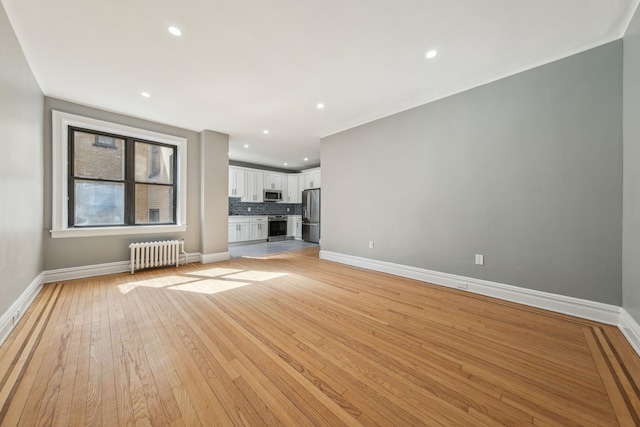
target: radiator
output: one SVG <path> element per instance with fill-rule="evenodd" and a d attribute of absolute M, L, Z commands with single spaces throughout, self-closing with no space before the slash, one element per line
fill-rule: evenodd
<path fill-rule="evenodd" d="M 182 252 L 185 256 L 185 265 L 187 262 L 188 255 L 184 250 L 184 240 L 171 240 L 169 241 L 164 241 L 137 243 L 133 243 L 129 245 L 131 253 L 131 274 L 134 274 L 134 270 L 161 266 L 174 265 L 177 267 L 180 265 L 180 255 Z"/>

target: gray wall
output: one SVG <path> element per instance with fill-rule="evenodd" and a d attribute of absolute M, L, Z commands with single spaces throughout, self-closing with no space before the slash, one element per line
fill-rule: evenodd
<path fill-rule="evenodd" d="M 43 95 L 25 58 L 2 4 L 0 5 L 0 127 L 2 134 L 0 167 L 0 317 L 42 271 L 43 260 L 41 230 L 42 225 L 43 173 L 42 169 L 43 161 L 42 117 Z"/>
<path fill-rule="evenodd" d="M 184 238 L 186 252 L 200 252 L 200 133 L 97 109 L 45 96 L 44 115 L 44 139 L 45 143 L 44 154 L 44 226 L 42 233 L 44 244 L 44 270 L 48 270 L 121 261 L 128 260 L 130 256 L 128 246 L 130 242 L 175 239 Z M 185 233 L 133 236 L 120 236 L 52 239 L 49 232 L 52 226 L 51 207 L 52 185 L 51 177 L 52 165 L 51 143 L 52 139 L 52 110 L 60 111 L 119 124 L 186 138 L 187 142 L 187 222 L 188 228 Z M 226 181 L 219 184 L 224 186 L 226 192 Z M 226 150 L 224 156 L 226 163 Z"/>
<path fill-rule="evenodd" d="M 621 301 L 622 239 L 622 40 L 617 41 L 456 95 L 324 138 L 321 143 L 323 250 L 352 255 L 509 284 L 522 287 L 619 305 Z M 485 266 L 474 266 L 474 254 L 484 254 Z M 375 241 L 375 249 L 368 249 L 368 241 Z"/>
<path fill-rule="evenodd" d="M 200 133 L 201 139 L 200 162 L 201 166 L 200 225 L 201 234 L 200 245 L 200 252 L 204 255 L 217 254 L 227 252 L 228 248 L 228 184 L 229 172 L 228 165 L 229 135 L 207 130 Z M 202 262 L 207 262 L 205 257 Z"/>
<path fill-rule="evenodd" d="M 633 19 L 624 37 L 624 160 L 624 201 L 623 216 L 624 220 L 623 235 L 623 306 L 634 319 L 640 323 L 640 10 L 637 10 Z"/>

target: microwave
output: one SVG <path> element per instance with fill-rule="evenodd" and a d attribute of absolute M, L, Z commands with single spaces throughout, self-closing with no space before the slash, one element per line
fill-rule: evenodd
<path fill-rule="evenodd" d="M 280 190 L 269 190 L 265 189 L 264 192 L 264 196 L 263 200 L 266 202 L 271 201 L 276 201 L 274 202 L 282 201 L 282 191 Z"/>

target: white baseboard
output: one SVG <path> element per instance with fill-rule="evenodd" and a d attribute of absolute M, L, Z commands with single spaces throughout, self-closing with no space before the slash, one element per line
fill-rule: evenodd
<path fill-rule="evenodd" d="M 65 268 L 44 271 L 44 283 L 51 283 L 82 278 L 119 273 L 130 271 L 130 261 L 121 261 L 120 262 L 116 262 Z"/>
<path fill-rule="evenodd" d="M 126 272 L 130 272 L 130 261 L 121 261 L 117 262 L 81 266 L 43 271 L 44 283 L 50 283 L 111 274 Z M 201 262 L 202 256 L 200 253 L 188 253 L 186 258 L 188 263 L 197 262 Z M 181 265 L 185 263 L 185 257 L 183 254 L 180 258 Z M 227 255 L 228 260 L 228 252 Z"/>
<path fill-rule="evenodd" d="M 494 282 L 439 272 L 408 266 L 343 254 L 327 251 L 320 251 L 320 258 L 326 260 L 387 273 L 399 276 L 476 293 L 483 295 L 557 312 L 616 326 L 619 325 L 621 308 L 617 306 L 545 292 Z M 460 287 L 465 285 L 466 289 Z"/>
<path fill-rule="evenodd" d="M 29 285 L 19 297 L 0 318 L 0 345 L 2 345 L 18 322 L 27 310 L 41 289 L 44 282 L 44 276 L 41 272 Z"/>
<path fill-rule="evenodd" d="M 622 307 L 620 310 L 620 321 L 618 326 L 621 331 L 627 339 L 638 355 L 640 356 L 640 326 L 632 316 Z"/>
<path fill-rule="evenodd" d="M 229 252 L 223 252 L 221 253 L 202 254 L 200 257 L 200 262 L 203 264 L 207 264 L 217 262 L 226 261 L 230 259 L 230 257 Z"/>

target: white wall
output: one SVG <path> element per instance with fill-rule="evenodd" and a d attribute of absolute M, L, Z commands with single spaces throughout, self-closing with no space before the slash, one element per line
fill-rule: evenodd
<path fill-rule="evenodd" d="M 0 317 L 12 305 L 42 270 L 43 261 L 41 232 L 42 228 L 43 170 L 43 95 L 32 73 L 2 5 L 0 3 L 0 128 L 2 132 L 0 163 Z"/>

